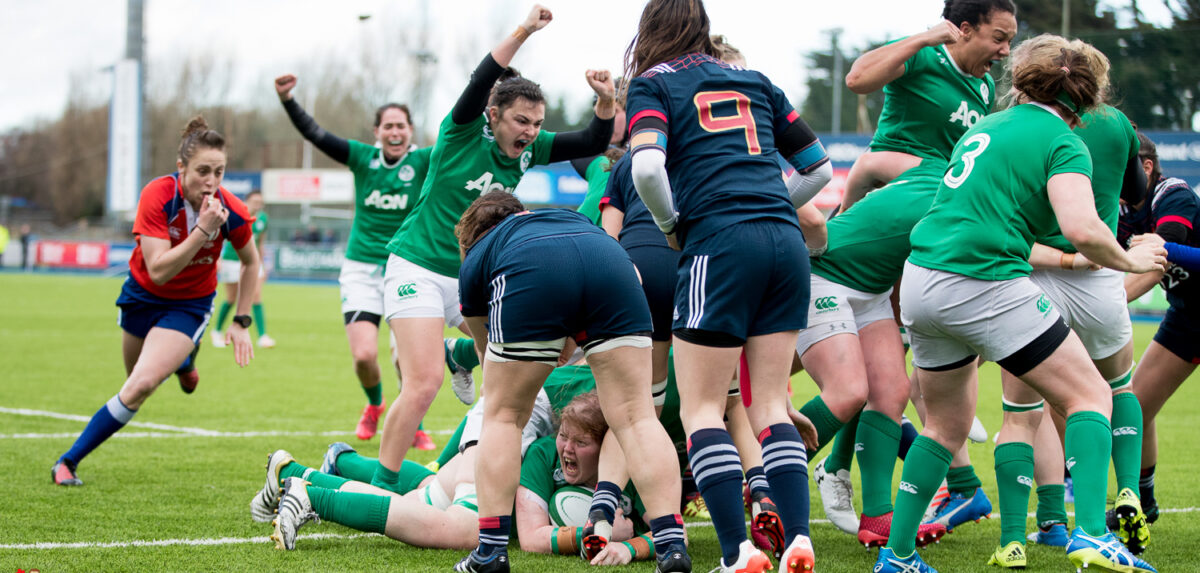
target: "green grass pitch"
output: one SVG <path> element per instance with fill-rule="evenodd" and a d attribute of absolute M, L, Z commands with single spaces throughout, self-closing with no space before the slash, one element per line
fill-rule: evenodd
<path fill-rule="evenodd" d="M 266 539 L 271 527 L 251 522 L 246 503 L 262 484 L 265 453 L 286 447 L 303 463 L 317 466 L 328 443 L 345 439 L 369 456 L 377 453 L 378 439 L 358 443 L 351 433 L 365 399 L 354 377 L 342 327 L 336 286 L 267 284 L 264 294 L 270 331 L 280 344 L 273 350 L 258 350 L 249 368 L 238 370 L 228 349 L 213 349 L 207 341 L 198 361 L 202 379 L 196 394 L 184 396 L 172 378 L 146 404 L 133 421 L 216 432 L 218 436 L 130 426 L 88 457 L 78 471 L 86 486 L 66 489 L 52 485 L 48 469 L 84 426 L 84 421 L 40 414 L 46 412 L 89 418 L 118 389 L 124 379 L 114 301 L 121 285 L 118 279 L 57 275 L 4 274 L 0 276 L 0 466 L 7 487 L 0 509 L 0 571 L 133 571 L 156 570 L 219 571 L 450 571 L 460 552 L 415 549 L 379 536 L 361 534 L 331 523 L 306 525 L 295 552 L 276 551 Z M 1193 454 L 1200 413 L 1200 387 L 1187 382 L 1159 416 L 1160 458 L 1157 493 L 1165 512 L 1153 529 L 1152 544 L 1144 556 L 1161 571 L 1195 571 L 1189 544 L 1200 532 L 1200 459 Z M 921 554 L 943 572 L 990 570 L 985 564 L 998 539 L 998 518 L 964 526 Z M 820 520 L 812 528 L 819 571 L 870 571 L 876 555 Z M 437 400 L 424 423 L 440 446 L 466 409 L 447 390 Z M 979 416 L 993 434 L 1000 426 L 999 381 L 995 365 L 986 366 L 981 377 Z M 716 566 L 720 554 L 712 528 L 701 523 L 688 529 L 697 572 Z M 583 571 L 588 567 L 577 558 L 528 555 L 513 548 L 514 567 L 521 571 Z M 1071 568 L 1062 552 L 1033 545 L 1029 550 L 1030 571 L 1063 571 Z M 971 455 L 991 499 L 996 502 L 990 443 L 970 446 Z M 793 381 L 798 405 L 815 393 L 815 386 L 802 374 Z M 388 401 L 396 394 L 384 340 L 380 346 Z M 1154 333 L 1153 324 L 1134 325 L 1138 357 Z M 824 518 L 816 488 L 812 488 L 814 521 Z M 409 457 L 425 463 L 435 455 L 413 450 Z M 651 571 L 650 563 L 636 563 L 621 570 Z"/>

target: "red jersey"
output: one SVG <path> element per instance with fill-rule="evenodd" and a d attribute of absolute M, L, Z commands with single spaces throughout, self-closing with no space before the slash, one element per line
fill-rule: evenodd
<path fill-rule="evenodd" d="M 130 274 L 141 286 L 152 294 L 167 299 L 191 299 L 212 295 L 217 288 L 217 264 L 225 238 L 229 240 L 238 250 L 252 239 L 252 224 L 254 219 L 242 201 L 222 187 L 216 195 L 229 213 L 227 220 L 221 227 L 217 238 L 204 244 L 191 261 L 180 273 L 161 286 L 151 280 L 142 251 L 141 238 L 145 236 L 169 240 L 172 248 L 187 239 L 190 230 L 195 227 L 198 213 L 185 199 L 178 178 L 178 172 L 152 180 L 142 191 L 133 228 L 137 243 L 130 260 Z"/>

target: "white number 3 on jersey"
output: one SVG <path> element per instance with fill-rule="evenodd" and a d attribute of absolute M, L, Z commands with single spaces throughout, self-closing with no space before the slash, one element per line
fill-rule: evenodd
<path fill-rule="evenodd" d="M 983 153 L 990 143 L 990 136 L 985 133 L 979 133 L 972 136 L 962 143 L 964 148 L 976 144 L 975 148 L 965 152 L 961 155 L 960 160 L 963 166 L 961 173 L 956 176 L 953 172 L 953 168 L 947 171 L 943 181 L 948 187 L 955 189 L 959 188 L 966 180 L 974 168 L 976 157 Z"/>

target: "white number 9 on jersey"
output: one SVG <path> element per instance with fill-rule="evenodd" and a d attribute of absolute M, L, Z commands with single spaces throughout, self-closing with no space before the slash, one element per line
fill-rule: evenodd
<path fill-rule="evenodd" d="M 960 158 L 963 165 L 962 173 L 955 175 L 953 173 L 953 169 L 948 170 L 943 181 L 947 186 L 953 189 L 959 188 L 967 179 L 975 166 L 975 160 L 988 146 L 990 142 L 990 136 L 985 133 L 979 133 L 967 139 L 963 144 L 964 149 L 976 143 L 976 148 L 964 152 Z"/>

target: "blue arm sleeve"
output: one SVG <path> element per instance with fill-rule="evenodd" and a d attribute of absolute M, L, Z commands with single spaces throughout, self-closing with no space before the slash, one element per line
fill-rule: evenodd
<path fill-rule="evenodd" d="M 1167 251 L 1167 258 L 1169 262 L 1180 266 L 1189 271 L 1195 271 L 1200 270 L 1200 248 L 1183 245 L 1176 243 L 1168 242 L 1164 244 Z"/>

